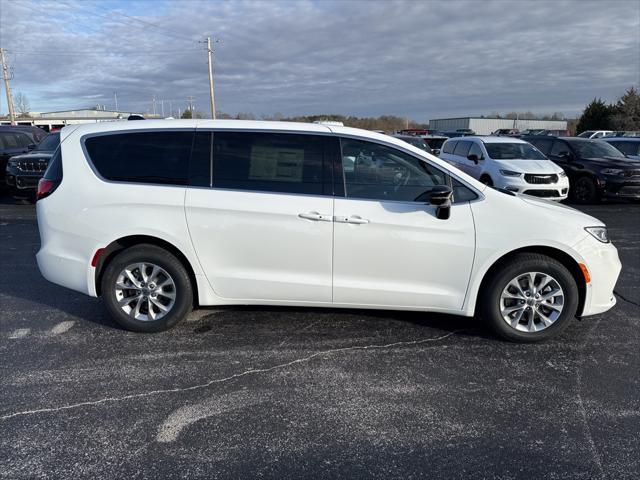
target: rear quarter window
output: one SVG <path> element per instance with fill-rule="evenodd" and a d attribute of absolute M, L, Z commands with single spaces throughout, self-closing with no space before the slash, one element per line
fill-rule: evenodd
<path fill-rule="evenodd" d="M 181 185 L 187 185 L 189 176 L 189 159 L 194 136 L 194 131 L 156 131 L 152 132 L 138 132 L 116 133 L 85 138 L 84 144 L 89 158 L 98 174 L 106 180 L 124 182 Z"/>

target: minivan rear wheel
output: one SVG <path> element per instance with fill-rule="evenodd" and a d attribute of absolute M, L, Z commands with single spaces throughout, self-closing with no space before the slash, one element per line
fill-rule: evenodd
<path fill-rule="evenodd" d="M 109 262 L 102 277 L 101 290 L 104 303 L 111 316 L 126 329 L 139 332 L 157 332 L 169 329 L 185 318 L 191 310 L 193 302 L 193 291 L 189 275 L 184 265 L 171 253 L 155 245 L 141 244 L 124 250 Z"/>
<path fill-rule="evenodd" d="M 575 316 L 578 304 L 578 289 L 574 278 L 567 268 L 555 259 L 541 254 L 525 253 L 515 256 L 484 283 L 479 294 L 481 315 L 486 324 L 499 336 L 505 339 L 517 342 L 535 342 L 545 340 L 561 333 Z"/>

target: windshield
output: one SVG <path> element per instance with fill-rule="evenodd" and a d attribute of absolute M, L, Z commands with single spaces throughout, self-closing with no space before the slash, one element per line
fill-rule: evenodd
<path fill-rule="evenodd" d="M 595 135 L 596 131 L 585 131 L 578 135 L 578 137 L 585 138 L 590 138 L 594 133 Z"/>
<path fill-rule="evenodd" d="M 60 142 L 60 133 L 54 133 L 46 136 L 34 150 L 37 151 L 54 151 L 58 146 Z"/>
<path fill-rule="evenodd" d="M 485 143 L 485 147 L 490 158 L 497 160 L 546 160 L 545 156 L 531 145 L 526 143 Z"/>
<path fill-rule="evenodd" d="M 591 141 L 579 141 L 571 142 L 572 146 L 581 158 L 617 157 L 622 158 L 626 157 L 618 150 L 606 142 L 597 140 L 593 140 Z"/>

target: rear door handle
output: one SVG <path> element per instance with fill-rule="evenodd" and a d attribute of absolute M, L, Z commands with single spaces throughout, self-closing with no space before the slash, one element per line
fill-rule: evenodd
<path fill-rule="evenodd" d="M 332 221 L 331 216 L 318 213 L 319 212 L 312 211 L 314 212 L 302 213 L 298 214 L 298 217 L 301 218 L 316 221 L 323 221 L 330 222 Z"/>
<path fill-rule="evenodd" d="M 334 216 L 334 222 L 342 223 L 357 224 L 365 224 L 369 223 L 369 220 L 361 217 L 357 215 L 347 217 L 343 216 Z"/>

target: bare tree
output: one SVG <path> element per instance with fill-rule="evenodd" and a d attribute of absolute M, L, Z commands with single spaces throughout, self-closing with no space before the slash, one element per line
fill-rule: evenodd
<path fill-rule="evenodd" d="M 17 110 L 21 116 L 29 116 L 30 108 L 29 100 L 25 94 L 21 92 L 17 92 L 14 96 L 14 103 Z"/>

